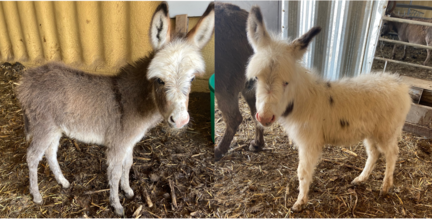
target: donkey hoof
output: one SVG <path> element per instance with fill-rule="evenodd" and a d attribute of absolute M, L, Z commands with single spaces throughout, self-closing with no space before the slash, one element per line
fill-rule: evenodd
<path fill-rule="evenodd" d="M 62 179 L 60 183 L 64 189 L 66 189 L 70 187 L 70 183 L 65 179 L 63 179 L 63 181 Z"/>
<path fill-rule="evenodd" d="M 350 183 L 353 185 L 358 185 L 364 182 L 364 180 L 359 177 L 357 177 Z"/>
<path fill-rule="evenodd" d="M 115 208 L 115 213 L 119 216 L 124 216 L 124 210 L 122 206 Z"/>
<path fill-rule="evenodd" d="M 125 191 L 125 194 L 126 198 L 130 199 L 134 197 L 134 191 L 133 193 L 132 189 L 127 189 L 129 190 Z"/>
<path fill-rule="evenodd" d="M 35 204 L 42 205 L 43 201 L 42 198 L 43 197 L 39 194 L 35 195 L 32 196 L 34 196 L 33 201 Z"/>
<path fill-rule="evenodd" d="M 292 209 L 294 212 L 298 212 L 302 210 L 303 205 L 300 203 L 295 203 L 292 208 Z"/>
<path fill-rule="evenodd" d="M 216 162 L 222 159 L 223 155 L 223 154 L 220 150 L 216 149 L 215 150 L 215 162 Z"/>
<path fill-rule="evenodd" d="M 249 151 L 256 152 L 262 151 L 264 146 L 263 144 L 257 144 L 255 140 L 252 140 L 249 147 Z"/>

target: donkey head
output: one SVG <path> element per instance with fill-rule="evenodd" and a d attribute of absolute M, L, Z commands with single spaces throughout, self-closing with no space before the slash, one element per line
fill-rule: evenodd
<path fill-rule="evenodd" d="M 152 46 L 155 51 L 155 55 L 149 66 L 147 77 L 150 81 L 153 81 L 154 96 L 159 110 L 165 119 L 171 127 L 181 128 L 189 122 L 188 105 L 189 95 L 191 87 L 191 83 L 194 79 L 196 75 L 202 75 L 205 71 L 205 64 L 200 51 L 211 38 L 214 28 L 214 2 L 210 4 L 197 24 L 190 32 L 185 35 L 179 34 L 173 34 L 170 25 L 170 18 L 168 14 L 168 6 L 166 2 L 162 2 L 157 8 L 153 16 L 150 31 L 150 38 Z"/>
<path fill-rule="evenodd" d="M 321 31 L 321 27 L 315 27 L 299 38 L 291 42 L 289 42 L 275 35 L 269 34 L 266 29 L 261 12 L 259 7 L 255 6 L 250 11 L 247 26 L 247 34 L 249 43 L 252 45 L 255 53 L 250 59 L 247 67 L 246 74 L 248 80 L 256 80 L 256 102 L 257 112 L 255 116 L 260 123 L 265 126 L 269 126 L 281 116 L 288 115 L 293 107 L 293 93 L 295 92 L 291 84 L 299 80 L 299 74 L 305 73 L 299 62 L 306 50 L 311 40 Z"/>

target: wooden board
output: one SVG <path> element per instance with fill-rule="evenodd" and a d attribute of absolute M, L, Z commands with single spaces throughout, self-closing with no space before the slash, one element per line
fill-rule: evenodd
<path fill-rule="evenodd" d="M 188 18 L 187 14 L 183 14 L 181 15 L 176 15 L 176 25 L 175 32 L 178 33 L 187 33 L 188 29 Z"/>
<path fill-rule="evenodd" d="M 406 76 L 401 76 L 402 80 L 406 83 L 412 86 L 416 87 L 420 87 L 420 88 L 432 90 L 432 81 L 430 81 L 414 78 Z"/>

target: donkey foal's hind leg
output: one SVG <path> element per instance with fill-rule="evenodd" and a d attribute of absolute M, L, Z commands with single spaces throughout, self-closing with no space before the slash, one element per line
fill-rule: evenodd
<path fill-rule="evenodd" d="M 133 163 L 133 148 L 129 151 L 125 153 L 127 153 L 124 159 L 123 164 L 122 174 L 121 181 L 121 187 L 122 189 L 125 193 L 126 197 L 130 199 L 131 198 L 134 196 L 134 193 L 129 184 L 129 177 L 130 169 Z"/>
<path fill-rule="evenodd" d="M 389 190 L 393 185 L 393 175 L 399 151 L 398 145 L 397 142 L 397 137 L 393 137 L 395 138 L 388 139 L 390 140 L 384 144 L 380 144 L 379 146 L 384 154 L 386 159 L 386 167 L 385 174 L 383 182 L 382 190 L 381 194 L 383 195 L 387 194 Z"/>
<path fill-rule="evenodd" d="M 44 154 L 47 150 L 48 147 L 57 143 L 57 145 L 62 133 L 51 132 L 46 130 L 39 133 L 34 135 L 34 136 L 27 151 L 27 156 L 26 158 L 29 169 L 30 188 L 30 192 L 33 196 L 33 201 L 37 204 L 42 204 L 43 200 L 38 187 L 38 180 L 37 171 L 38 165 Z M 48 155 L 47 158 L 48 160 Z"/>
<path fill-rule="evenodd" d="M 365 139 L 364 141 L 364 145 L 366 149 L 368 156 L 365 167 L 360 175 L 353 180 L 351 184 L 358 184 L 367 180 L 371 173 L 377 160 L 379 157 L 379 151 L 378 151 L 376 143 L 374 142 L 370 139 Z"/>
<path fill-rule="evenodd" d="M 57 157 L 57 152 L 59 144 L 59 141 L 61 137 L 61 133 L 57 139 L 53 139 L 53 141 L 48 148 L 45 153 L 45 156 L 47 160 L 51 170 L 52 171 L 57 182 L 62 185 L 63 188 L 69 188 L 70 184 L 68 180 L 63 175 L 58 162 Z"/>

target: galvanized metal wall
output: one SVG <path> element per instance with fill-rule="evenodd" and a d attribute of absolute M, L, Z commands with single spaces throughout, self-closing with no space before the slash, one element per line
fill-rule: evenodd
<path fill-rule="evenodd" d="M 102 74 L 114 74 L 118 68 L 143 56 L 152 50 L 148 35 L 152 14 L 161 1 L 145 2 L 140 1 L 128 2 L 87 2 L 83 1 L 75 2 L 53 2 L 45 1 L 43 2 L 0 2 L 0 62 L 8 61 L 12 62 L 19 61 L 28 67 L 37 66 L 52 61 L 60 61 L 88 72 Z M 207 68 L 205 77 L 193 83 L 192 91 L 209 91 L 207 80 L 214 71 L 214 38 L 203 50 Z M 189 28 L 193 27 L 197 22 L 199 18 L 190 18 L 189 23 Z"/>
<path fill-rule="evenodd" d="M 305 56 L 303 61 L 307 67 L 314 68 L 327 79 L 334 80 L 346 76 L 350 77 L 365 73 L 369 73 L 371 69 L 381 23 L 381 19 L 388 1 L 383 0 L 377 1 L 323 1 L 310 0 L 306 1 L 282 1 L 282 34 L 294 40 L 314 26 L 322 26 L 322 31 L 316 38 L 310 46 L 309 51 Z"/>

